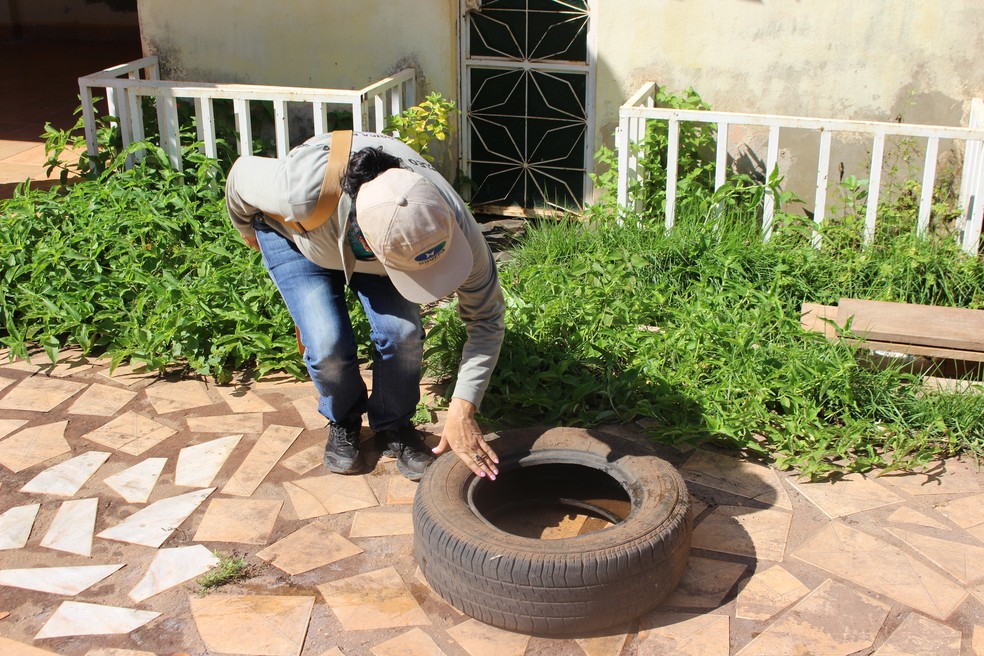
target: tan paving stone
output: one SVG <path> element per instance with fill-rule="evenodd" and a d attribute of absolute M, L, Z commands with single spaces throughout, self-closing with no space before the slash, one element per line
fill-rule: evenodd
<path fill-rule="evenodd" d="M 209 487 L 228 458 L 239 444 L 243 435 L 228 436 L 182 448 L 179 453 L 176 466 L 175 484 L 184 487 Z"/>
<path fill-rule="evenodd" d="M 967 595 L 962 588 L 913 557 L 888 543 L 838 522 L 833 522 L 825 527 L 793 554 L 797 558 L 905 604 L 937 619 L 947 619 Z"/>
<path fill-rule="evenodd" d="M 70 636 L 126 634 L 161 616 L 159 612 L 137 610 L 112 606 L 70 601 L 64 601 L 36 635 L 34 640 Z"/>
<path fill-rule="evenodd" d="M 111 455 L 107 452 L 90 451 L 48 468 L 38 474 L 21 488 L 21 492 L 73 497 Z"/>
<path fill-rule="evenodd" d="M 430 625 L 430 621 L 394 568 L 388 567 L 317 586 L 332 611 L 346 631 Z"/>
<path fill-rule="evenodd" d="M 304 449 L 281 461 L 281 465 L 298 475 L 304 475 L 322 464 L 324 451 L 324 446 L 319 444 Z"/>
<path fill-rule="evenodd" d="M 149 498 L 160 476 L 168 458 L 149 458 L 118 473 L 104 478 L 103 483 L 130 503 L 145 503 Z"/>
<path fill-rule="evenodd" d="M 44 425 L 28 427 L 3 439 L 0 443 L 0 464 L 16 473 L 42 463 L 48 460 L 70 452 L 71 448 L 64 436 L 68 421 L 62 421 Z"/>
<path fill-rule="evenodd" d="M 737 595 L 736 618 L 761 621 L 770 619 L 779 612 L 804 597 L 810 590 L 797 578 L 780 565 L 776 565 L 754 575 Z"/>
<path fill-rule="evenodd" d="M 981 492 L 981 487 L 971 472 L 955 463 L 944 463 L 938 468 L 929 473 L 908 472 L 904 473 L 891 473 L 876 477 L 876 481 L 896 491 L 901 491 L 910 495 L 917 496 L 944 494 L 975 494 Z"/>
<path fill-rule="evenodd" d="M 338 647 L 334 647 L 322 653 L 318 656 L 346 656 Z"/>
<path fill-rule="evenodd" d="M 98 498 L 63 501 L 48 530 L 39 544 L 43 547 L 89 557 L 91 553 L 98 503 Z"/>
<path fill-rule="evenodd" d="M 7 586 L 66 596 L 74 596 L 103 580 L 121 568 L 123 564 L 58 567 L 47 567 L 6 569 L 0 570 L 0 586 Z"/>
<path fill-rule="evenodd" d="M 0 550 L 17 549 L 23 548 L 27 543 L 40 507 L 39 503 L 13 507 L 0 514 Z"/>
<path fill-rule="evenodd" d="M 402 475 L 388 476 L 386 504 L 391 505 L 408 505 L 414 502 L 415 495 L 418 488 L 418 483 L 411 481 Z"/>
<path fill-rule="evenodd" d="M 307 478 L 284 483 L 284 487 L 291 501 L 292 506 L 299 519 L 305 519 L 377 506 L 378 501 L 364 476 L 345 476 L 334 474 Z"/>
<path fill-rule="evenodd" d="M 638 656 L 729 656 L 729 644 L 730 618 L 726 615 L 707 614 L 701 615 L 654 613 L 642 617 L 636 645 Z"/>
<path fill-rule="evenodd" d="M 315 598 L 311 596 L 215 595 L 202 598 L 190 597 L 191 610 L 200 635 L 210 651 L 228 654 L 264 656 L 298 656 L 301 652 Z"/>
<path fill-rule="evenodd" d="M 784 555 L 792 514 L 784 510 L 772 508 L 768 509 L 761 509 L 733 506 L 719 506 L 700 522 L 694 530 L 692 543 L 694 547 L 738 555 L 751 556 L 764 560 L 780 561 Z"/>
<path fill-rule="evenodd" d="M 947 529 L 945 525 L 935 520 L 924 514 L 905 506 L 902 506 L 887 517 L 888 521 L 898 524 L 908 524 L 926 527 L 936 529 Z"/>
<path fill-rule="evenodd" d="M 962 529 L 970 529 L 984 524 L 984 494 L 960 498 L 936 505 L 934 508 Z"/>
<path fill-rule="evenodd" d="M 586 656 L 619 656 L 623 653 L 624 646 L 629 636 L 627 632 L 612 635 L 589 638 L 583 638 L 575 639 L 575 643 L 582 649 Z"/>
<path fill-rule="evenodd" d="M 130 411 L 117 417 L 98 428 L 82 436 L 85 439 L 127 454 L 137 456 L 175 434 L 176 431 L 136 412 Z"/>
<path fill-rule="evenodd" d="M 407 632 L 377 645 L 370 649 L 375 656 L 445 656 L 443 652 L 430 636 L 419 628 L 415 628 Z"/>
<path fill-rule="evenodd" d="M 906 617 L 901 624 L 872 656 L 960 656 L 961 646 L 961 632 L 916 614 L 912 613 Z"/>
<path fill-rule="evenodd" d="M 159 415 L 209 406 L 215 403 L 209 394 L 204 383 L 197 380 L 183 380 L 177 382 L 157 381 L 145 388 L 145 393 L 149 401 Z"/>
<path fill-rule="evenodd" d="M 198 542 L 231 542 L 266 545 L 283 505 L 283 501 L 255 499 L 229 499 L 217 498 L 210 501 L 193 539 Z"/>
<path fill-rule="evenodd" d="M 375 537 L 405 535 L 413 535 L 412 517 L 409 510 L 399 512 L 388 510 L 361 510 L 355 513 L 349 534 L 349 538 Z"/>
<path fill-rule="evenodd" d="M 99 533 L 97 537 L 158 548 L 198 507 L 214 490 L 214 488 L 206 488 L 167 498 L 155 502 L 131 515 L 118 524 Z"/>
<path fill-rule="evenodd" d="M 105 648 L 95 648 L 86 652 L 86 656 L 158 656 L 154 653 L 145 651 L 127 649 Z"/>
<path fill-rule="evenodd" d="M 667 607 L 681 607 L 713 609 L 719 607 L 727 594 L 744 573 L 746 569 L 745 565 L 695 556 L 691 556 L 687 569 L 680 584 L 661 605 Z"/>
<path fill-rule="evenodd" d="M 529 636 L 500 629 L 477 621 L 473 619 L 469 619 L 445 631 L 471 656 L 522 656 L 526 654 Z"/>
<path fill-rule="evenodd" d="M 681 473 L 686 480 L 719 490 L 787 509 L 791 509 L 791 502 L 775 470 L 765 466 L 752 463 L 709 451 L 696 451 L 681 468 Z"/>
<path fill-rule="evenodd" d="M 293 401 L 292 404 L 298 413 L 306 428 L 310 430 L 316 430 L 324 428 L 328 425 L 328 421 L 318 410 L 318 406 L 319 400 L 317 396 L 308 395 Z"/>
<path fill-rule="evenodd" d="M 93 384 L 84 391 L 69 408 L 67 412 L 73 414 L 95 416 L 113 416 L 137 396 L 137 392 L 101 384 Z"/>
<path fill-rule="evenodd" d="M 890 606 L 845 585 L 828 580 L 802 600 L 792 609 L 766 628 L 760 635 L 738 652 L 738 656 L 776 656 L 780 654 L 851 654 L 871 646 L 890 610 Z M 851 618 L 851 622 L 844 622 L 845 618 Z"/>
<path fill-rule="evenodd" d="M 0 376 L 0 391 L 1 391 L 16 381 L 16 379 Z"/>
<path fill-rule="evenodd" d="M 792 482 L 793 486 L 826 515 L 833 519 L 903 501 L 901 497 L 872 480 L 855 473 L 832 482 L 800 483 Z"/>
<path fill-rule="evenodd" d="M 885 530 L 937 565 L 952 576 L 963 583 L 970 583 L 984 577 L 984 547 L 969 545 L 953 541 L 923 535 L 915 532 L 886 527 Z"/>
<path fill-rule="evenodd" d="M 144 365 L 127 363 L 119 365 L 111 371 L 107 368 L 99 372 L 99 375 L 128 387 L 143 387 L 148 385 L 155 381 L 158 377 L 157 371 L 148 371 Z"/>
<path fill-rule="evenodd" d="M 28 423 L 28 420 L 5 419 L 0 419 L 0 438 L 2 438 Z"/>
<path fill-rule="evenodd" d="M 39 648 L 10 639 L 0 635 L 0 654 L 7 656 L 58 656 L 58 652 L 51 651 Z"/>
<path fill-rule="evenodd" d="M 243 414 L 210 416 L 202 417 L 187 417 L 186 422 L 190 431 L 197 433 L 255 434 L 263 432 L 263 413 L 245 413 Z"/>
<path fill-rule="evenodd" d="M 273 412 L 277 409 L 265 401 L 259 395 L 252 391 L 248 387 L 238 386 L 216 386 L 213 389 L 227 404 L 233 413 L 255 413 Z"/>
<path fill-rule="evenodd" d="M 972 653 L 976 656 L 984 655 L 984 627 L 979 626 L 975 626 L 972 633 L 971 640 Z"/>
<path fill-rule="evenodd" d="M 977 600 L 984 604 L 984 585 L 979 585 L 972 587 L 967 588 Z"/>
<path fill-rule="evenodd" d="M 319 521 L 313 521 L 257 553 L 256 556 L 291 575 L 299 574 L 362 553 L 363 549 L 352 543 Z"/>
<path fill-rule="evenodd" d="M 138 603 L 175 586 L 200 576 L 219 564 L 220 559 L 203 545 L 195 545 L 158 550 L 143 577 L 127 595 L 134 601 Z"/>
<path fill-rule="evenodd" d="M 222 489 L 222 493 L 240 496 L 250 496 L 290 447 L 303 430 L 299 428 L 279 425 L 270 425 L 260 436 L 240 466 Z"/>
<path fill-rule="evenodd" d="M 33 411 L 38 412 L 48 412 L 67 400 L 85 388 L 85 384 L 48 378 L 43 376 L 33 376 L 24 380 L 0 398 L 0 409 Z"/>

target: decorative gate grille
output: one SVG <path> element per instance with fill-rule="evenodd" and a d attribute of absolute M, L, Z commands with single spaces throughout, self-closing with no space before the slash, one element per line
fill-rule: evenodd
<path fill-rule="evenodd" d="M 467 122 L 462 137 L 464 170 L 476 184 L 471 200 L 473 206 L 519 206 L 523 208 L 580 208 L 589 190 L 586 162 L 591 162 L 592 139 L 588 128 L 593 82 L 589 34 L 590 0 L 462 0 L 463 97 Z"/>

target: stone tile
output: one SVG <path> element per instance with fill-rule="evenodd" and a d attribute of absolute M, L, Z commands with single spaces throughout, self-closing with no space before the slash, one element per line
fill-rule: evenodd
<path fill-rule="evenodd" d="M 99 372 L 99 375 L 115 382 L 120 383 L 128 387 L 142 387 L 150 384 L 159 377 L 157 371 L 148 371 L 145 365 L 128 363 L 119 365 L 110 371 L 109 367 Z"/>
<path fill-rule="evenodd" d="M 407 632 L 377 645 L 371 648 L 371 652 L 376 656 L 445 656 L 445 654 L 428 634 L 417 627 Z"/>
<path fill-rule="evenodd" d="M 21 488 L 21 492 L 73 497 L 96 471 L 109 458 L 110 452 L 90 451 L 53 466 L 39 473 Z"/>
<path fill-rule="evenodd" d="M 324 449 L 324 445 L 319 444 L 307 448 L 281 461 L 281 465 L 298 475 L 304 475 L 322 464 Z"/>
<path fill-rule="evenodd" d="M 412 516 L 409 510 L 405 512 L 398 512 L 383 510 L 361 510 L 355 513 L 349 534 L 349 538 L 392 536 L 413 534 Z"/>
<path fill-rule="evenodd" d="M 225 433 L 256 434 L 262 432 L 264 420 L 262 413 L 246 413 L 246 414 L 197 417 L 187 417 L 186 421 L 190 431 L 197 433 Z"/>
<path fill-rule="evenodd" d="M 413 503 L 418 486 L 417 482 L 412 481 L 401 475 L 389 476 L 387 487 L 387 493 L 386 504 L 391 505 L 409 505 Z"/>
<path fill-rule="evenodd" d="M 214 488 L 207 488 L 203 490 L 198 490 L 160 500 L 134 513 L 118 524 L 99 533 L 97 537 L 158 548 L 182 522 L 183 523 L 214 490 Z"/>
<path fill-rule="evenodd" d="M 0 441 L 0 463 L 15 473 L 19 472 L 71 451 L 71 447 L 64 436 L 68 421 L 62 421 L 53 423 L 26 428 Z"/>
<path fill-rule="evenodd" d="M 2 438 L 28 423 L 27 420 L 7 419 L 0 419 L 0 438 Z"/>
<path fill-rule="evenodd" d="M 321 652 L 320 656 L 346 656 L 338 647 L 334 647 L 322 653 Z"/>
<path fill-rule="evenodd" d="M 85 384 L 48 378 L 43 376 L 32 376 L 21 382 L 0 399 L 0 409 L 48 412 L 67 400 L 86 387 Z"/>
<path fill-rule="evenodd" d="M 907 524 L 921 526 L 929 528 L 945 530 L 947 527 L 943 524 L 935 520 L 924 514 L 905 506 L 902 506 L 887 517 L 888 521 L 898 524 Z"/>
<path fill-rule="evenodd" d="M 850 654 L 871 647 L 878 632 L 891 610 L 890 606 L 845 585 L 828 579 L 793 608 L 769 626 L 746 646 L 738 652 L 738 656 L 775 656 L 779 654 Z M 851 618 L 851 622 L 845 622 L 843 618 Z"/>
<path fill-rule="evenodd" d="M 736 618 L 752 620 L 768 620 L 780 611 L 797 601 L 811 591 L 804 584 L 780 565 L 775 565 L 762 572 L 758 572 L 751 577 L 737 595 Z"/>
<path fill-rule="evenodd" d="M 109 576 L 121 568 L 123 564 L 64 567 L 52 567 L 9 569 L 0 570 L 0 585 L 66 596 L 76 595 Z"/>
<path fill-rule="evenodd" d="M 575 639 L 575 643 L 582 649 L 586 656 L 619 656 L 623 653 L 624 646 L 628 638 L 628 633 L 621 633 L 619 634 L 602 636 L 591 638 L 581 638 Z"/>
<path fill-rule="evenodd" d="M 205 384 L 197 380 L 183 380 L 176 382 L 157 381 L 145 388 L 145 393 L 149 401 L 159 415 L 213 405 L 214 401 L 208 393 Z"/>
<path fill-rule="evenodd" d="M 1 391 L 16 381 L 16 379 L 0 376 L 0 391 Z"/>
<path fill-rule="evenodd" d="M 269 562 L 274 566 L 291 575 L 295 575 L 362 553 L 362 549 L 344 538 L 319 521 L 312 521 L 256 554 L 257 557 Z"/>
<path fill-rule="evenodd" d="M 167 458 L 149 458 L 116 474 L 105 478 L 102 482 L 130 503 L 145 503 L 149 498 L 167 461 Z"/>
<path fill-rule="evenodd" d="M 203 598 L 190 597 L 191 611 L 199 633 L 209 651 L 230 654 L 246 654 L 260 656 L 298 656 L 301 652 L 315 598 L 311 596 L 221 595 L 214 595 Z"/>
<path fill-rule="evenodd" d="M 880 648 L 876 650 L 872 656 L 960 656 L 961 648 L 961 633 L 951 628 L 923 617 L 911 612 Z"/>
<path fill-rule="evenodd" d="M 661 605 L 665 607 L 681 607 L 713 609 L 721 606 L 725 597 L 745 572 L 746 566 L 742 564 L 691 556 L 681 583 Z"/>
<path fill-rule="evenodd" d="M 319 398 L 316 395 L 312 396 L 307 396 L 294 400 L 292 404 L 298 413 L 306 428 L 310 430 L 317 430 L 327 427 L 328 421 L 318 410 Z"/>
<path fill-rule="evenodd" d="M 779 509 L 761 509 L 733 506 L 719 506 L 700 522 L 694 530 L 692 543 L 694 547 L 738 555 L 755 557 L 759 559 L 781 561 L 784 553 L 792 516 L 789 512 Z"/>
<path fill-rule="evenodd" d="M 899 502 L 902 498 L 874 481 L 858 474 L 852 474 L 833 482 L 799 483 L 791 482 L 792 485 L 826 515 L 833 519 Z"/>
<path fill-rule="evenodd" d="M 144 625 L 158 617 L 162 613 L 87 603 L 64 601 L 36 635 L 35 640 L 68 636 L 122 634 L 128 633 Z"/>
<path fill-rule="evenodd" d="M 22 506 L 12 507 L 0 515 L 0 550 L 15 549 L 23 548 L 27 543 L 37 515 L 41 505 L 36 503 Z"/>
<path fill-rule="evenodd" d="M 984 577 L 984 547 L 970 545 L 924 535 L 911 531 L 886 527 L 887 532 L 903 542 L 961 582 L 967 584 Z"/>
<path fill-rule="evenodd" d="M 268 403 L 261 397 L 246 386 L 217 386 L 212 388 L 226 403 L 234 414 L 247 413 L 255 413 L 274 412 L 278 409 Z"/>
<path fill-rule="evenodd" d="M 369 630 L 431 624 L 429 620 L 394 567 L 381 569 L 316 586 L 345 630 Z"/>
<path fill-rule="evenodd" d="M 7 656 L 58 656 L 59 653 L 24 644 L 0 635 L 0 654 Z"/>
<path fill-rule="evenodd" d="M 920 473 L 916 472 L 898 473 L 894 472 L 880 476 L 875 480 L 891 489 L 916 496 L 943 494 L 973 494 L 981 492 L 981 488 L 972 473 L 954 463 L 945 463 L 939 468 L 930 473 Z"/>
<path fill-rule="evenodd" d="M 69 414 L 97 416 L 114 416 L 138 394 L 136 392 L 101 384 L 93 384 L 67 409 Z"/>
<path fill-rule="evenodd" d="M 231 542 L 266 545 L 283 505 L 283 501 L 254 499 L 219 499 L 212 500 L 206 510 L 193 539 L 198 542 Z"/>
<path fill-rule="evenodd" d="M 474 619 L 469 619 L 445 631 L 471 656 L 525 656 L 530 636 L 503 630 L 480 622 Z"/>
<path fill-rule="evenodd" d="M 137 456 L 175 434 L 176 431 L 136 412 L 130 411 L 119 416 L 100 427 L 82 436 L 83 438 L 130 455 Z"/>
<path fill-rule="evenodd" d="M 889 597 L 938 619 L 946 619 L 967 596 L 963 589 L 912 556 L 879 539 L 835 521 L 822 529 L 793 554 L 796 558 Z"/>
<path fill-rule="evenodd" d="M 345 476 L 334 474 L 308 478 L 283 483 L 291 502 L 292 506 L 299 519 L 305 519 L 377 506 L 378 501 L 364 476 Z"/>
<path fill-rule="evenodd" d="M 765 466 L 740 460 L 732 457 L 707 451 L 696 451 L 679 470 L 686 480 L 708 487 L 791 510 L 790 500 L 775 470 Z"/>
<path fill-rule="evenodd" d="M 175 484 L 184 487 L 209 487 L 227 459 L 239 443 L 243 436 L 244 435 L 231 435 L 181 449 L 178 456 L 175 477 Z"/>
<path fill-rule="evenodd" d="M 968 588 L 974 597 L 982 604 L 984 604 L 984 585 L 979 585 L 972 587 Z"/>
<path fill-rule="evenodd" d="M 974 626 L 971 638 L 972 653 L 976 655 L 984 654 L 984 627 L 978 626 Z"/>
<path fill-rule="evenodd" d="M 127 649 L 105 648 L 94 648 L 86 652 L 86 656 L 156 656 L 156 654 L 151 652 Z"/>
<path fill-rule="evenodd" d="M 98 498 L 89 498 L 78 500 L 70 500 L 62 503 L 40 545 L 47 548 L 76 554 L 87 557 L 91 555 L 91 550 L 98 505 Z"/>
<path fill-rule="evenodd" d="M 936 505 L 934 508 L 962 529 L 970 529 L 984 524 L 984 494 L 960 498 Z"/>
<path fill-rule="evenodd" d="M 155 555 L 144 576 L 128 594 L 133 601 L 138 603 L 175 586 L 200 576 L 219 564 L 220 559 L 203 545 L 193 545 L 159 550 Z"/>
<path fill-rule="evenodd" d="M 222 489 L 222 493 L 240 496 L 250 496 L 293 443 L 303 429 L 288 426 L 270 425 L 261 435 L 238 469 L 228 481 Z"/>
<path fill-rule="evenodd" d="M 730 623 L 728 615 L 705 614 L 701 615 L 652 613 L 642 617 L 636 645 L 638 656 L 728 656 Z"/>

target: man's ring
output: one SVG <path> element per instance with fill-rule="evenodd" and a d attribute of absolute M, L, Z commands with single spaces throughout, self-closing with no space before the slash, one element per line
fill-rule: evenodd
<path fill-rule="evenodd" d="M 473 455 L 474 460 L 478 463 L 483 463 L 483 456 L 477 453 Z"/>

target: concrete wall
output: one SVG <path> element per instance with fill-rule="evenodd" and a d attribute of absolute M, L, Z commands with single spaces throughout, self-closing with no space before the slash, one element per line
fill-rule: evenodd
<path fill-rule="evenodd" d="M 137 0 L 0 0 L 0 39 L 19 39 L 23 38 L 52 39 L 56 38 L 95 41 L 135 41 L 139 39 L 137 12 Z"/>

